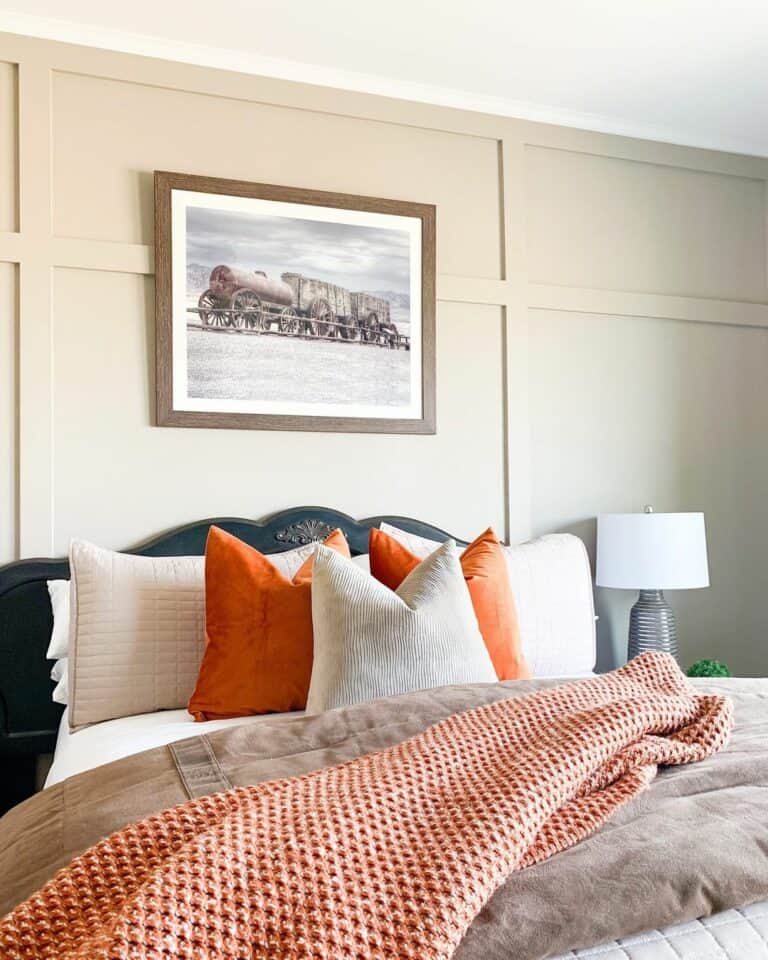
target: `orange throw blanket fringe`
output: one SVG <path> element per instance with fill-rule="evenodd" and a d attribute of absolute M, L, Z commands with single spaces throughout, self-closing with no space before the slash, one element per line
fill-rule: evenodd
<path fill-rule="evenodd" d="M 658 765 L 696 762 L 725 746 L 733 722 L 728 698 L 695 694 L 673 660 L 664 654 L 646 654 L 609 675 L 483 706 L 448 718 L 397 746 L 307 775 L 245 787 L 191 801 L 118 831 L 80 856 L 0 923 L 0 955 L 6 960 L 129 958 L 256 958 L 353 960 L 432 960 L 450 957 L 474 917 L 506 877 L 580 841 L 652 782 Z"/>

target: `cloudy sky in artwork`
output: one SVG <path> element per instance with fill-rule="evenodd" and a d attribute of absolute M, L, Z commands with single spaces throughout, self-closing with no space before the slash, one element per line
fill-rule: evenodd
<path fill-rule="evenodd" d="M 354 291 L 391 291 L 405 293 L 409 292 L 409 237 L 406 231 L 380 228 L 187 206 L 187 264 L 202 264 L 207 270 L 219 264 L 265 271 L 269 277 L 279 278 L 286 271 L 296 272 L 343 286 Z"/>

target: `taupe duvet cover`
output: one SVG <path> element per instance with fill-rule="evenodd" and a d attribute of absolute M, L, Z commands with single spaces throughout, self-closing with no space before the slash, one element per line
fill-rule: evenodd
<path fill-rule="evenodd" d="M 530 960 L 768 898 L 768 682 L 755 680 L 696 682 L 699 689 L 729 694 L 735 707 L 736 727 L 726 751 L 699 763 L 663 770 L 651 787 L 587 840 L 541 864 L 513 875 L 481 911 L 454 956 L 463 960 Z M 0 916 L 37 889 L 71 858 L 120 827 L 206 791 L 304 773 L 400 742 L 453 712 L 553 685 L 550 680 L 448 688 L 382 700 L 313 717 L 285 718 L 220 731 L 172 750 L 163 746 L 74 777 L 26 801 L 0 820 Z"/>

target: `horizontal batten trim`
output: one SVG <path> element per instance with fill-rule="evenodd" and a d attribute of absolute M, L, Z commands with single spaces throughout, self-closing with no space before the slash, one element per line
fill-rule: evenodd
<path fill-rule="evenodd" d="M 528 284 L 528 307 L 537 310 L 551 310 L 608 315 L 669 319 L 730 325 L 761 327 L 768 327 L 768 303 L 760 303 L 668 295 L 538 284 Z"/>
<path fill-rule="evenodd" d="M 437 281 L 437 300 L 471 303 L 496 305 L 503 306 L 510 300 L 509 284 L 505 281 L 486 278 L 479 278 L 451 275 L 439 275 Z"/>
<path fill-rule="evenodd" d="M 154 271 L 154 251 L 152 246 L 146 245 L 73 238 L 56 237 L 44 239 L 36 238 L 31 234 L 0 233 L 0 262 L 11 262 L 22 263 L 28 260 L 47 263 L 53 267 L 145 274 L 151 275 Z"/>
<path fill-rule="evenodd" d="M 148 245 L 70 238 L 57 237 L 52 239 L 51 261 L 55 267 L 151 275 L 154 271 L 154 248 Z"/>

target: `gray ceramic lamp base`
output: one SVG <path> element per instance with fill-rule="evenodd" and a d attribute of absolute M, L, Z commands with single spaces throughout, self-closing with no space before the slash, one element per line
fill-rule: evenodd
<path fill-rule="evenodd" d="M 637 601 L 632 608 L 630 614 L 628 655 L 630 659 L 646 651 L 652 650 L 666 652 L 677 658 L 678 649 L 675 617 L 661 590 L 641 590 Z"/>

